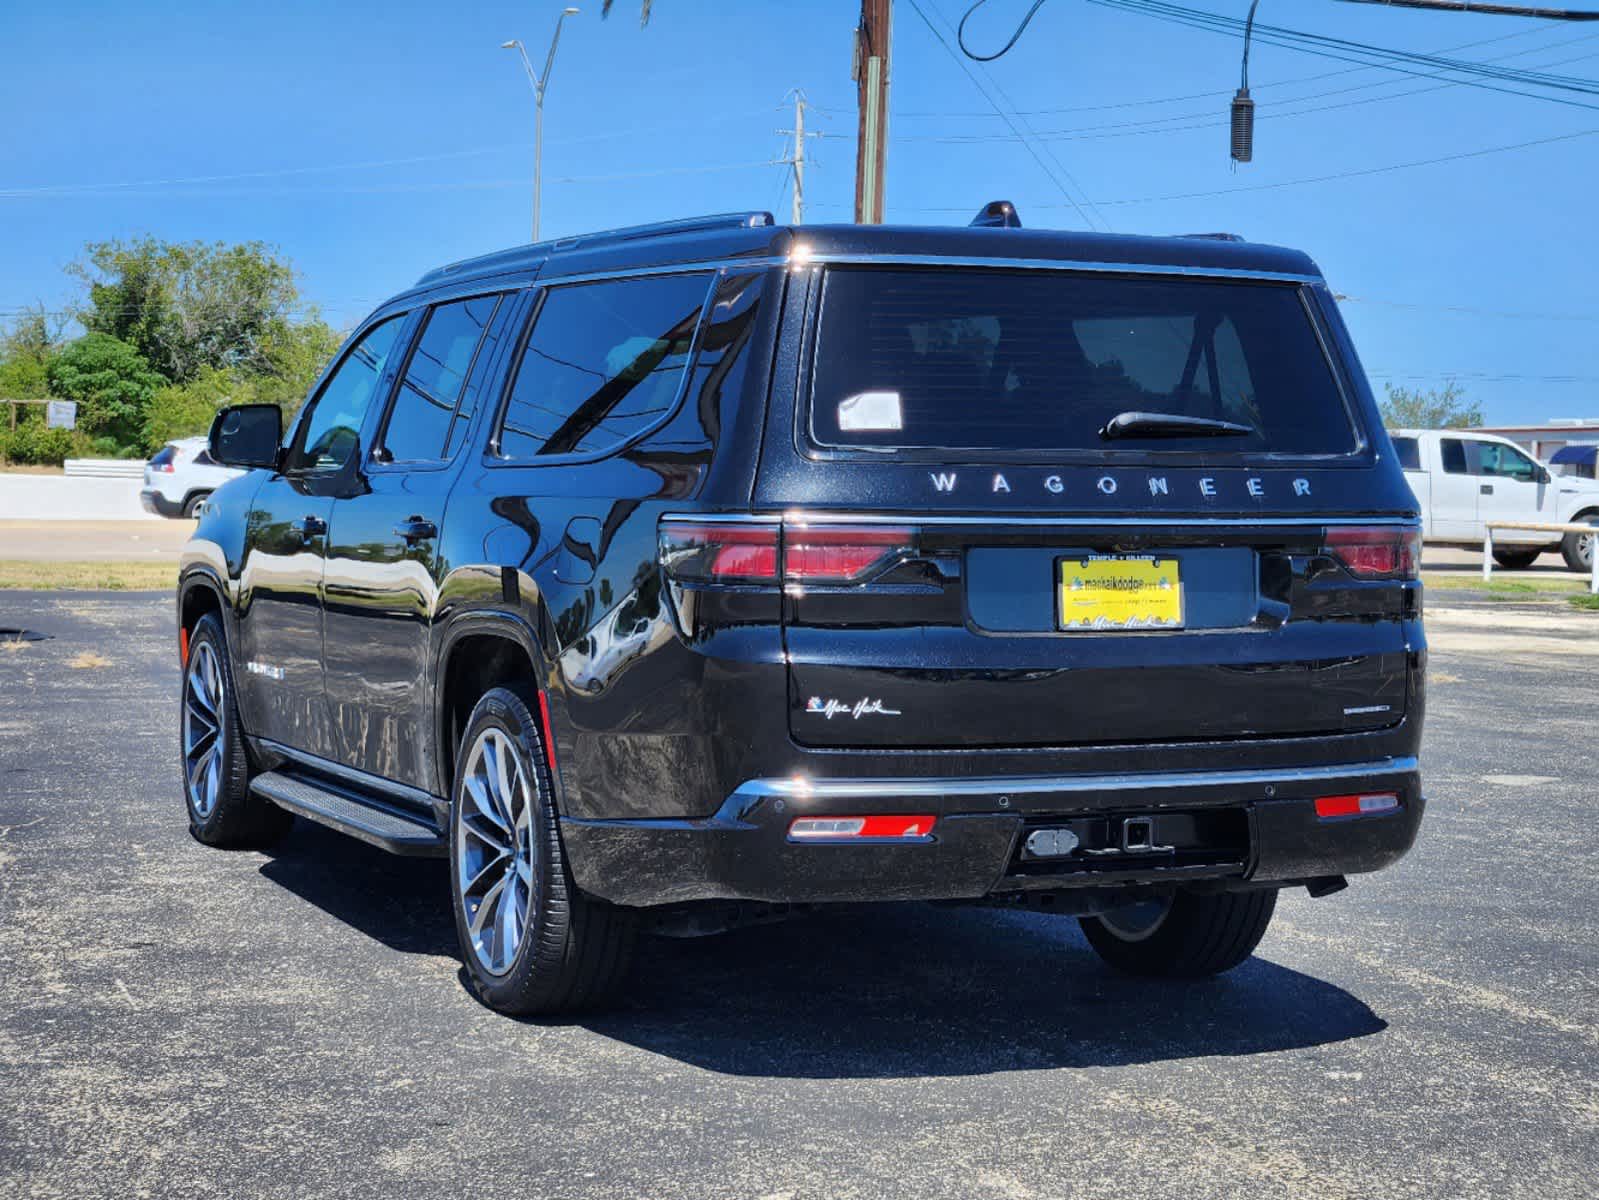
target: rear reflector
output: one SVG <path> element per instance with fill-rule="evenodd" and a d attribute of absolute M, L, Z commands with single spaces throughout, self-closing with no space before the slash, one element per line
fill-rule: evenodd
<path fill-rule="evenodd" d="M 808 841 L 866 839 L 890 839 L 917 840 L 929 837 L 936 819 L 933 815 L 878 815 L 872 816 L 797 817 L 790 826 L 789 835 L 792 839 Z"/>
<path fill-rule="evenodd" d="M 790 527 L 785 530 L 784 577 L 789 581 L 846 583 L 857 580 L 890 558 L 896 558 L 912 550 L 912 533 L 906 528 L 872 526 L 854 527 Z"/>
<path fill-rule="evenodd" d="M 1352 817 L 1385 813 L 1397 810 L 1401 804 L 1396 793 L 1377 793 L 1325 796 L 1317 798 L 1314 803 L 1317 816 L 1322 819 Z"/>
<path fill-rule="evenodd" d="M 1324 551 L 1358 579 L 1416 579 L 1421 551 L 1421 534 L 1417 528 L 1400 526 L 1374 526 L 1370 527 L 1335 527 L 1325 530 Z"/>

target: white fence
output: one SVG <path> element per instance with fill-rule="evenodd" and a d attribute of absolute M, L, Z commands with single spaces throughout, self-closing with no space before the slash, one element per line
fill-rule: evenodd
<path fill-rule="evenodd" d="M 1490 579 L 1493 565 L 1494 531 L 1498 529 L 1565 534 L 1574 533 L 1594 535 L 1599 532 L 1594 526 L 1575 523 L 1549 523 L 1498 521 L 1491 521 L 1486 524 L 1486 533 L 1483 552 L 1483 578 L 1485 582 Z M 1599 594 L 1599 551 L 1590 554 L 1591 564 L 1590 593 Z"/>
<path fill-rule="evenodd" d="M 136 478 L 142 481 L 145 461 L 137 459 L 67 459 L 63 464 L 64 475 L 101 478 Z"/>

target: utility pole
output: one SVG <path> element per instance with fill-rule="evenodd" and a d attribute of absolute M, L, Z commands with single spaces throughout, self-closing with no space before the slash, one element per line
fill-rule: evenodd
<path fill-rule="evenodd" d="M 892 0 L 862 0 L 860 22 L 856 31 L 853 76 L 857 83 L 859 118 L 855 206 L 855 223 L 874 224 L 882 223 L 884 208 L 884 182 L 886 169 L 888 100 L 892 22 Z"/>
<path fill-rule="evenodd" d="M 794 137 L 793 150 L 789 156 L 776 161 L 793 169 L 793 190 L 791 220 L 794 225 L 803 224 L 804 195 L 805 141 L 806 137 L 821 137 L 825 135 L 819 131 L 806 131 L 805 126 L 805 109 L 809 107 L 802 91 L 796 88 L 793 92 L 795 108 L 793 129 L 781 129 L 776 132 Z"/>
<path fill-rule="evenodd" d="M 502 48 L 517 50 L 535 95 L 535 154 L 532 205 L 532 240 L 536 243 L 540 238 L 543 108 L 545 93 L 552 70 L 562 25 L 567 16 L 578 15 L 580 10 L 574 7 L 566 7 L 558 17 L 542 76 L 535 71 L 527 55 L 525 47 L 518 38 L 502 43 Z"/>

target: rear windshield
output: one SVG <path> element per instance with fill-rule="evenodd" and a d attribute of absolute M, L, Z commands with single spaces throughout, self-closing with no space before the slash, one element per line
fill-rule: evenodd
<path fill-rule="evenodd" d="M 811 435 L 820 446 L 937 451 L 959 449 L 1013 453 L 1065 451 L 1200 451 L 1216 454 L 1338 455 L 1357 449 L 1357 433 L 1297 287 L 1166 278 L 1128 278 L 1034 271 L 832 269 L 826 275 L 812 382 Z M 1114 417 L 1132 412 L 1222 421 L 1248 428 L 1215 436 L 1176 436 L 1145 421 L 1112 441 L 1100 432 Z"/>
<path fill-rule="evenodd" d="M 172 463 L 177 455 L 174 446 L 167 445 L 155 453 L 149 461 L 152 466 L 164 466 Z"/>

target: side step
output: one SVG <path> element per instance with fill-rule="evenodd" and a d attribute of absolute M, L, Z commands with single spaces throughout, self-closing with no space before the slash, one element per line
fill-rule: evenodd
<path fill-rule="evenodd" d="M 275 770 L 256 776 L 251 782 L 250 791 L 286 810 L 393 853 L 406 856 L 445 857 L 448 852 L 447 838 L 431 824 L 323 783 L 310 781 Z"/>

